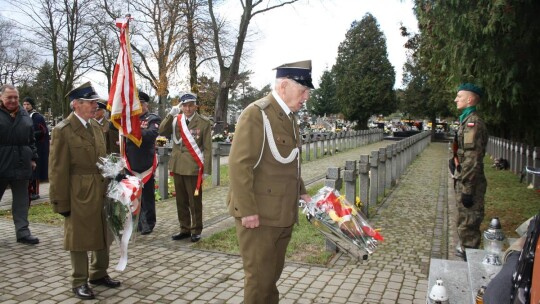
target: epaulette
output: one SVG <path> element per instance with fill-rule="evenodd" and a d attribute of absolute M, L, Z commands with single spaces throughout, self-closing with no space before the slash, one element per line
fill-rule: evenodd
<path fill-rule="evenodd" d="M 57 128 L 61 129 L 65 127 L 70 124 L 70 121 L 66 119 L 63 120 L 56 125 L 55 128 Z"/>
<path fill-rule="evenodd" d="M 260 99 L 252 103 L 257 106 L 262 110 L 266 109 L 269 105 L 270 105 L 271 101 L 270 99 L 265 97 L 265 98 Z"/>

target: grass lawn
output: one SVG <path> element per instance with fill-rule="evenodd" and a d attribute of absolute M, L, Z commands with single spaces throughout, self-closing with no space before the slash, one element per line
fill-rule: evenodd
<path fill-rule="evenodd" d="M 286 258 L 289 261 L 301 262 L 322 265 L 326 265 L 333 255 L 325 250 L 325 240 L 315 227 L 308 222 L 304 214 L 299 209 L 299 220 L 298 224 L 294 226 L 292 238 L 287 249 Z M 205 238 L 193 245 L 193 248 L 224 252 L 232 254 L 239 254 L 239 251 L 235 226 L 223 231 L 216 233 L 209 237 Z M 322 187 L 322 183 L 312 186 L 308 191 L 309 195 L 314 195 L 318 189 Z"/>
<path fill-rule="evenodd" d="M 526 220 L 540 211 L 540 191 L 532 189 L 527 189 L 527 185 L 523 183 L 519 183 L 520 176 L 514 174 L 507 170 L 497 170 L 491 167 L 492 162 L 487 156 L 484 161 L 485 169 L 485 174 L 488 182 L 488 186 L 485 198 L 485 216 L 481 227 L 481 231 L 486 230 L 492 217 L 499 217 L 504 232 L 507 237 L 519 237 L 514 230 Z"/>

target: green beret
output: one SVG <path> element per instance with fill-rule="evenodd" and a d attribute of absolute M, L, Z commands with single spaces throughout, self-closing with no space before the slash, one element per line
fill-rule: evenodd
<path fill-rule="evenodd" d="M 484 94 L 483 90 L 479 87 L 471 83 L 464 83 L 459 86 L 457 91 L 469 91 L 479 95 L 480 98 L 482 98 Z"/>

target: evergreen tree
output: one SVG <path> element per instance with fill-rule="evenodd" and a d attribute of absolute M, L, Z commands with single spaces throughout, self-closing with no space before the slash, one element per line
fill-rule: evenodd
<path fill-rule="evenodd" d="M 310 99 L 307 104 L 308 111 L 312 114 L 322 116 L 330 114 L 335 114 L 339 113 L 339 105 L 337 104 L 336 93 L 335 76 L 333 72 L 326 70 L 321 77 L 320 86 L 312 92 Z"/>
<path fill-rule="evenodd" d="M 432 88 L 429 73 L 425 68 L 429 58 L 419 56 L 419 49 L 422 42 L 420 35 L 408 33 L 406 28 L 402 26 L 402 36 L 409 38 L 405 46 L 407 50 L 407 60 L 403 68 L 403 81 L 405 88 L 399 98 L 399 108 L 402 112 L 414 117 L 422 119 L 427 118 L 435 125 L 437 118 L 450 116 L 452 112 L 450 107 L 455 108 L 453 104 L 449 102 L 454 96 L 443 90 L 443 98 L 439 90 Z M 433 128 L 433 137 L 435 133 L 435 128 Z"/>
<path fill-rule="evenodd" d="M 342 112 L 347 120 L 356 121 L 358 129 L 365 129 L 369 118 L 374 114 L 390 114 L 396 107 L 396 98 L 393 88 L 395 81 L 395 71 L 388 59 L 386 44 L 386 40 L 377 23 L 376 19 L 368 12 L 360 22 L 353 22 L 338 50 L 338 55 L 334 69 L 336 80 L 336 95 Z"/>
<path fill-rule="evenodd" d="M 54 99 L 55 94 L 55 90 L 53 80 L 54 73 L 53 68 L 50 62 L 46 61 L 39 69 L 33 84 L 33 89 L 35 93 L 34 97 L 36 101 L 36 105 L 41 112 L 42 113 L 48 113 L 49 109 L 51 110 L 53 118 L 54 117 L 62 115 L 62 101 Z"/>
<path fill-rule="evenodd" d="M 540 74 L 540 58 L 537 54 L 540 44 L 538 37 L 540 33 L 540 2 L 531 0 L 503 0 L 499 1 L 481 0 L 472 2 L 453 0 L 445 1 L 415 0 L 417 15 L 422 38 L 419 52 L 426 60 L 426 72 L 432 87 L 444 90 L 455 96 L 457 86 L 463 82 L 473 82 L 483 87 L 486 94 L 478 107 L 486 121 L 490 134 L 534 145 L 540 143 L 540 119 L 540 108 L 538 104 L 540 100 L 540 89 L 537 84 Z"/>

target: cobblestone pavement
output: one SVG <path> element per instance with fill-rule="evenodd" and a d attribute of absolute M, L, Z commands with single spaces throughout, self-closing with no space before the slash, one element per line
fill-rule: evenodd
<path fill-rule="evenodd" d="M 448 253 L 448 203 L 447 144 L 433 142 L 412 163 L 371 221 L 376 227 L 381 227 L 385 240 L 367 261 L 361 263 L 339 254 L 328 267 L 324 267 L 287 262 L 278 286 L 283 303 L 425 303 L 430 257 L 444 258 Z M 157 204 L 158 223 L 153 233 L 146 236 L 138 236 L 129 249 L 130 260 L 124 273 L 112 270 L 118 260 L 118 251 L 114 244 L 111 248 L 111 276 L 122 281 L 121 288 L 108 289 L 101 286 L 95 287 L 96 299 L 86 303 L 243 303 L 243 274 L 240 256 L 191 249 L 189 241 L 171 241 L 170 236 L 179 231 L 174 200 L 168 199 Z M 70 270 L 69 254 L 62 249 L 62 227 L 31 223 L 31 231 L 42 240 L 37 246 L 16 244 L 12 220 L 0 219 L 0 292 L 0 303 L 80 303 L 72 294 L 69 282 Z M 203 210 L 205 226 L 203 238 L 224 227 L 232 225 L 232 220 L 226 214 L 225 201 L 227 186 L 207 188 L 203 195 Z M 303 180 L 315 180 L 324 175 L 328 166 L 344 166 L 345 160 L 352 160 L 391 143 L 384 141 L 302 164 Z"/>

